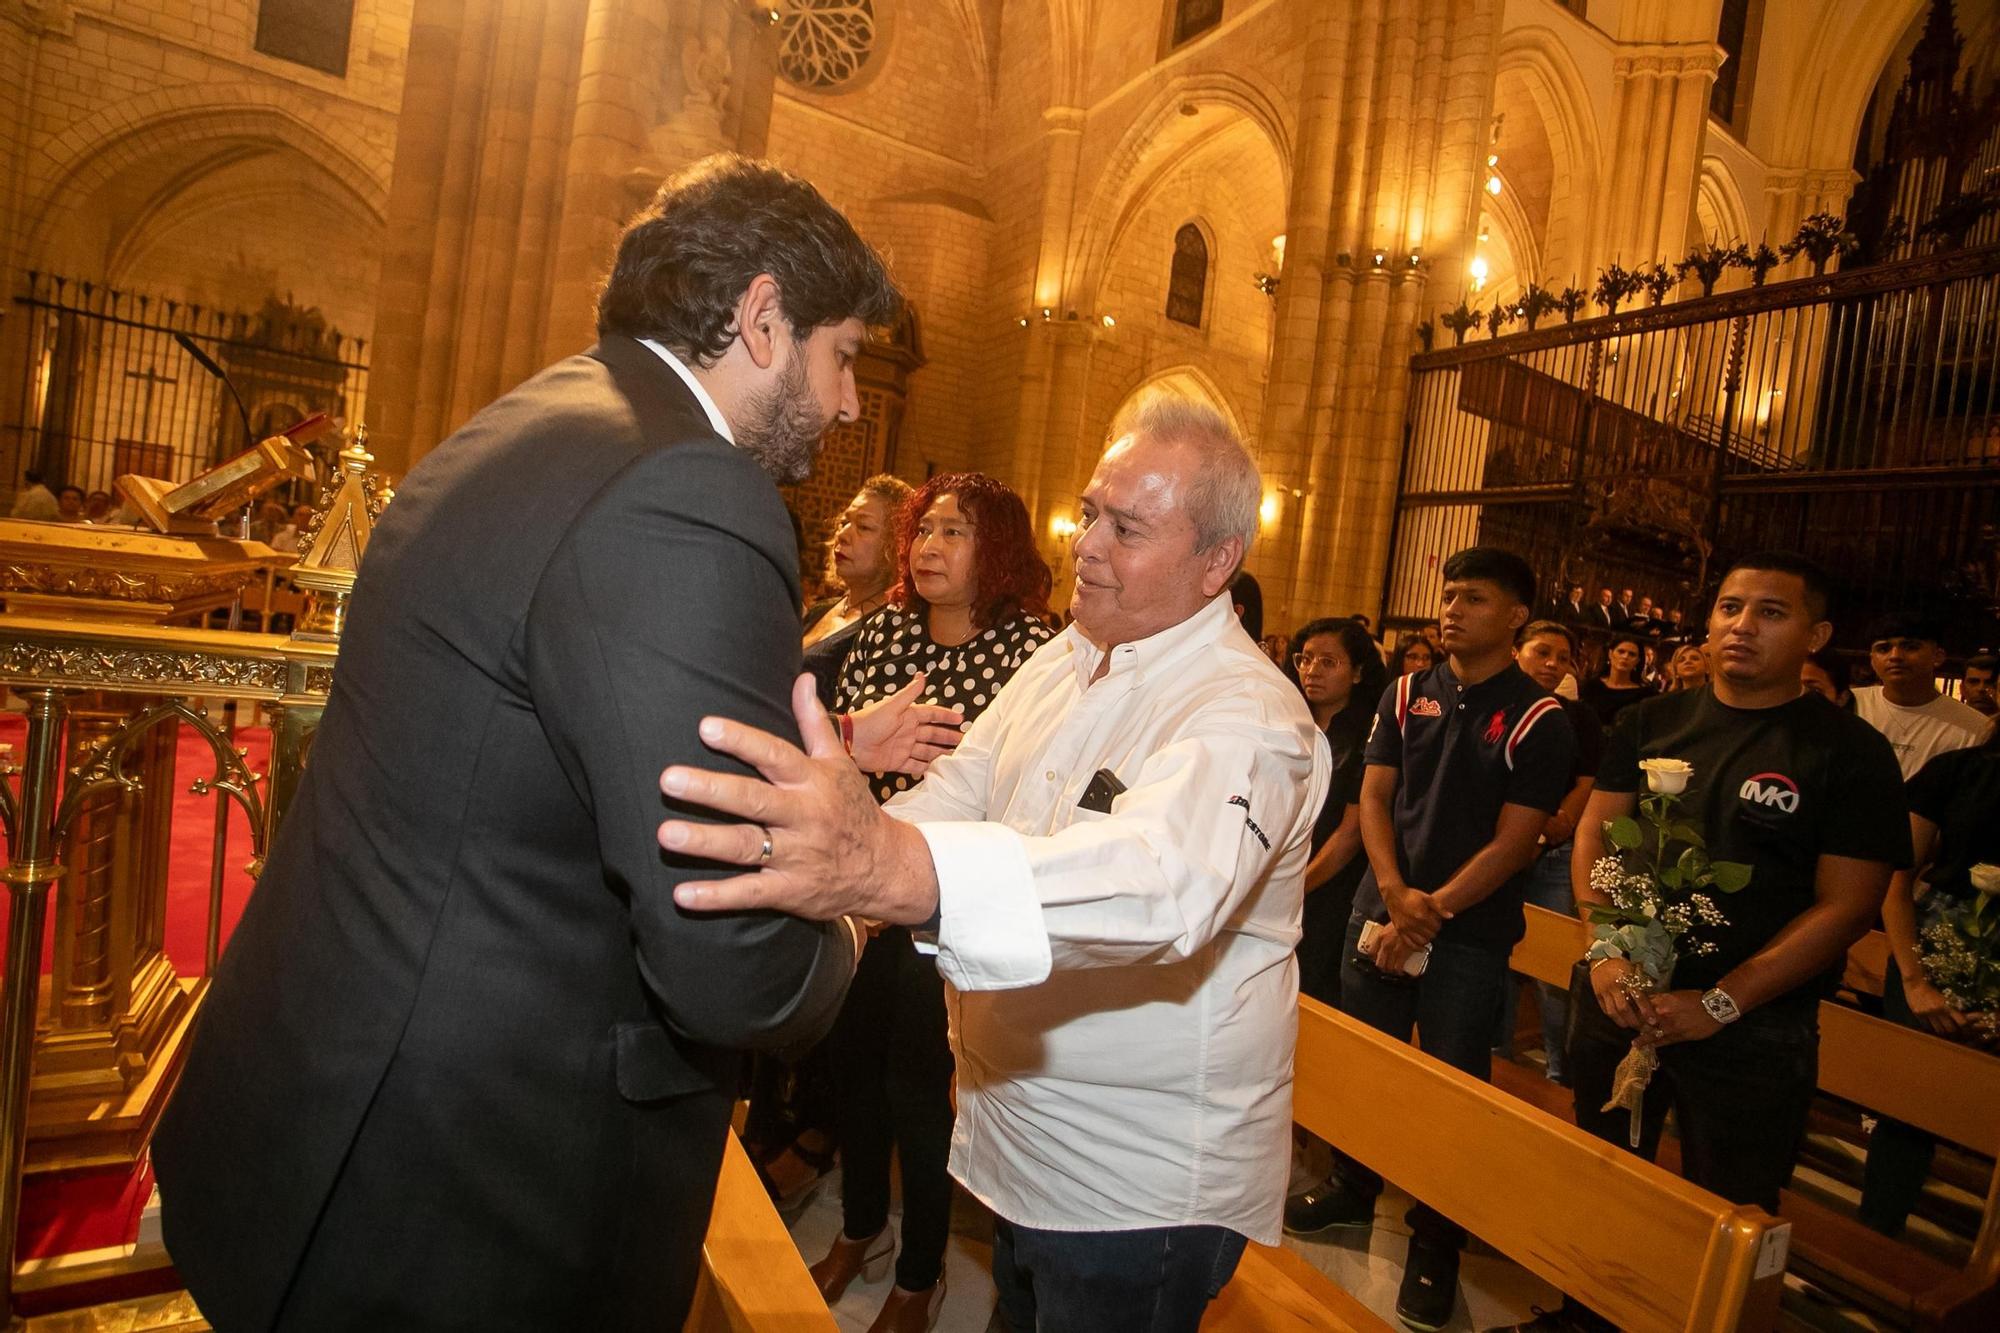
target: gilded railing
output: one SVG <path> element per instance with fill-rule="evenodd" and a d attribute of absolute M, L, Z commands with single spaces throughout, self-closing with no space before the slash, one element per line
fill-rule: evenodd
<path fill-rule="evenodd" d="M 83 846 L 79 825 L 120 818 L 119 801 L 144 793 L 151 773 L 173 773 L 155 759 L 176 725 L 192 728 L 204 741 L 215 767 L 189 784 L 197 794 L 215 794 L 217 806 L 209 885 L 205 975 L 213 970 L 219 950 L 229 805 L 248 816 L 253 872 L 296 784 L 332 678 L 336 645 L 261 634 L 141 625 L 102 624 L 0 615 L 0 682 L 27 701 L 26 736 L 18 762 L 19 793 L 0 780 L 9 857 L 0 877 L 8 891 L 6 974 L 0 1004 L 0 1260 L 0 1327 L 12 1316 L 20 1196 L 29 1138 L 30 1085 L 35 1072 L 41 957 L 52 886 L 70 876 L 80 897 L 95 892 L 95 882 L 65 863 L 65 845 Z M 256 773 L 207 708 L 217 699 L 260 704 L 272 715 L 271 779 Z M 105 1006 L 120 980 L 130 992 L 133 977 L 113 978 L 109 951 L 71 962 L 85 982 L 72 986 L 70 972 L 50 977 L 50 994 Z M 183 991 L 170 985 L 168 999 L 190 1010 L 201 981 Z M 109 914 L 104 907 L 74 902 L 71 913 Z M 156 814 L 171 792 L 155 792 Z"/>

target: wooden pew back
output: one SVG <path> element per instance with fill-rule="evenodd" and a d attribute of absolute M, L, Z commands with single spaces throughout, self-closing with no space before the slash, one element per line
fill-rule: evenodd
<path fill-rule="evenodd" d="M 2000 1151 L 2000 1057 L 1868 1015 L 1844 1005 L 1820 1004 L 1819 1089 L 1880 1114 L 1892 1117 L 1992 1158 Z M 1588 931 L 1579 919 L 1529 905 L 1527 933 L 1511 959 L 1515 970 L 1553 984 L 1567 985 L 1573 963 L 1587 949 Z M 1995 1171 L 1971 1258 L 1963 1276 L 1946 1296 L 1955 1301 L 1977 1298 L 1982 1310 L 2000 1305 L 2000 1170 Z M 1879 994 L 1887 941 L 1876 931 L 1853 950 L 1846 969 L 1850 982 L 1872 979 Z"/>
<path fill-rule="evenodd" d="M 1731 1204 L 1308 998 L 1301 1000 L 1294 1114 L 1295 1121 L 1450 1216 L 1510 1257 L 1630 1330 L 1763 1330 L 1774 1325 L 1790 1227 L 1757 1209 Z"/>

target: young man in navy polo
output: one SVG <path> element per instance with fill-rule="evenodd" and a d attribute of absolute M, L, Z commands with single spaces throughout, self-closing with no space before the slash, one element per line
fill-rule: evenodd
<path fill-rule="evenodd" d="M 1424 672 L 1403 676 L 1384 693 L 1366 749 L 1360 819 L 1369 867 L 1357 890 L 1341 982 L 1343 1011 L 1402 1041 L 1416 1028 L 1425 1053 L 1483 1079 L 1490 1077 L 1492 1035 L 1504 1001 L 1510 951 L 1523 933 L 1521 878 L 1536 858 L 1539 838 L 1570 786 L 1576 741 L 1560 702 L 1514 663 L 1514 636 L 1529 619 L 1535 584 L 1529 565 L 1509 551 L 1474 546 L 1446 561 L 1440 623 L 1444 661 Z M 1420 1202 L 1407 1215 L 1413 1233 L 1396 1311 L 1411 1328 L 1435 1331 L 1450 1319 L 1465 1231 Z M 1381 1177 L 1336 1151 L 1333 1175 L 1287 1203 L 1287 1228 L 1297 1233 L 1371 1226 Z"/>

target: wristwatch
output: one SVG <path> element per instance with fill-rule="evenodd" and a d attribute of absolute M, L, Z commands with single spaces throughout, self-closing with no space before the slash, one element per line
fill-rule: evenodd
<path fill-rule="evenodd" d="M 1732 1023 L 1742 1017 L 1742 1012 L 1732 998 L 1724 991 L 1718 987 L 1709 990 L 1702 996 L 1700 1002 L 1706 1013 L 1718 1023 L 1724 1025 Z"/>

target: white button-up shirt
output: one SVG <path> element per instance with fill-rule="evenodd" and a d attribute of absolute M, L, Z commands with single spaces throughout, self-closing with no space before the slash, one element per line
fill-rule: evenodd
<path fill-rule="evenodd" d="M 1311 828 L 1329 782 L 1329 751 L 1301 696 L 1242 631 L 1225 594 L 1176 627 L 1112 650 L 1108 674 L 1091 683 L 1104 655 L 1074 626 L 1037 651 L 919 787 L 888 804 L 891 814 L 922 826 L 940 883 L 939 969 L 947 981 L 959 1084 L 951 1173 L 1000 1216 L 1025 1227 L 1094 1231 L 1212 1223 L 1276 1244 L 1288 1174 L 1300 918 Z M 1125 785 L 1108 814 L 1079 809 L 1078 800 L 1101 768 Z"/>

